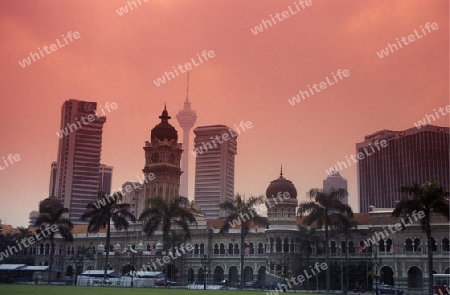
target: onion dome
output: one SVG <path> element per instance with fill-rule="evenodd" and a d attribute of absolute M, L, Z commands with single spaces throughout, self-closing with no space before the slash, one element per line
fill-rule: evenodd
<path fill-rule="evenodd" d="M 286 179 L 283 177 L 282 168 L 281 169 L 279 178 L 272 181 L 270 183 L 266 191 L 266 197 L 269 198 L 274 198 L 283 196 L 283 194 L 288 193 L 291 199 L 292 198 L 296 198 L 297 196 L 297 191 L 294 185 L 291 181 Z"/>
<path fill-rule="evenodd" d="M 64 207 L 61 201 L 55 197 L 54 196 L 50 196 L 52 197 L 47 198 L 40 202 L 39 207 L 39 213 L 47 213 L 52 212 L 50 211 L 56 212 L 64 208 Z"/>
<path fill-rule="evenodd" d="M 172 118 L 169 116 L 165 106 L 163 111 L 161 115 L 159 117 L 162 121 L 151 130 L 151 139 L 152 141 L 154 138 L 158 138 L 162 142 L 165 138 L 169 141 L 173 140 L 174 138 L 177 142 L 178 137 L 177 130 L 167 121 Z"/>

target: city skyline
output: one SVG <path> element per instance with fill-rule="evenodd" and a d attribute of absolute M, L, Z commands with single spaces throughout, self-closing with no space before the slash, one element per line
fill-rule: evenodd
<path fill-rule="evenodd" d="M 239 3 L 239 10 L 233 2 L 211 3 L 207 1 L 149 1 L 121 15 L 115 11 L 128 3 L 120 0 L 77 3 L 50 1 L 38 5 L 31 1 L 0 3 L 4 16 L 0 21 L 0 68 L 4 78 L 0 83 L 0 137 L 2 141 L 0 148 L 0 189 L 9 206 L 0 208 L 1 222 L 26 227 L 29 212 L 37 209 L 38 202 L 48 197 L 50 165 L 55 159 L 60 119 L 59 114 L 61 104 L 70 98 L 96 102 L 100 106 L 115 102 L 118 108 L 108 114 L 103 133 L 101 162 L 114 167 L 113 192 L 127 181 L 136 182 L 141 177 L 144 160 L 143 142 L 147 141 L 164 104 L 173 116 L 181 109 L 185 100 L 186 74 L 178 70 L 177 75 L 157 87 L 154 82 L 166 72 L 174 72 L 177 65 L 191 64 L 189 97 L 198 117 L 194 127 L 221 124 L 232 127 L 250 121 L 254 127 L 240 134 L 235 171 L 235 192 L 246 196 L 264 194 L 267 184 L 277 177 L 281 163 L 285 175 L 297 188 L 299 201 L 306 200 L 305 193 L 312 187 L 321 188 L 328 169 L 356 152 L 356 143 L 364 141 L 365 136 L 381 130 L 404 130 L 415 127 L 422 120 L 431 125 L 448 127 L 450 115 L 439 111 L 449 105 L 448 53 L 449 3 L 443 0 L 425 4 L 421 1 L 391 1 L 387 3 L 352 1 L 315 1 L 297 11 L 292 1 L 264 1 Z M 348 182 L 350 205 L 358 212 L 356 164 L 339 171 Z M 256 35 L 250 30 L 289 8 L 295 9 L 290 17 L 274 22 Z M 47 46 L 52 50 L 23 68 L 18 62 Z M 189 190 L 193 200 L 195 165 L 190 165 Z M 307 90 L 311 95 L 293 105 L 288 101 Z M 416 34 L 416 40 L 407 44 L 395 41 Z M 393 43 L 399 48 L 386 56 L 386 49 Z M 183 151 L 194 161 L 192 145 Z M 177 131 L 183 130 L 175 120 L 171 120 Z M 10 153 L 21 157 L 8 160 Z M 52 43 L 60 47 L 53 52 Z"/>

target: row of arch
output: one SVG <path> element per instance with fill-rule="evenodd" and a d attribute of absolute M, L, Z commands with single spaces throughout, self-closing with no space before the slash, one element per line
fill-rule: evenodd
<path fill-rule="evenodd" d="M 229 266 L 227 273 L 227 277 L 225 277 L 225 272 L 224 267 L 220 266 L 215 266 L 212 272 L 212 276 L 211 278 L 214 283 L 219 283 L 225 281 L 226 278 L 229 283 L 237 283 L 240 278 L 239 272 L 237 266 Z M 196 272 L 193 268 L 188 268 L 188 283 L 203 283 L 206 277 L 206 273 L 203 268 L 199 268 Z M 253 268 L 249 266 L 244 266 L 244 282 L 254 281 L 254 272 Z M 265 266 L 261 266 L 258 272 L 258 281 L 265 280 Z"/>
<path fill-rule="evenodd" d="M 213 253 L 214 255 L 235 254 L 240 254 L 240 245 L 237 243 L 229 243 L 227 247 L 224 243 L 217 244 L 219 243 L 215 243 L 213 249 Z M 245 243 L 244 248 L 244 253 L 247 254 L 255 254 L 255 251 L 259 254 L 263 254 L 265 250 L 264 248 L 264 244 L 261 242 L 257 244 L 257 248 L 255 250 L 255 247 L 254 243 L 250 242 L 251 243 Z"/>
<path fill-rule="evenodd" d="M 407 276 L 407 284 L 408 288 L 423 288 L 423 273 L 421 269 L 419 267 L 415 266 L 411 266 L 406 272 Z M 394 285 L 394 273 L 393 269 L 389 266 L 383 266 L 380 270 L 380 282 L 390 285 Z M 446 268 L 445 272 L 447 275 L 450 271 L 450 268 Z M 438 273 L 435 271 L 433 271 L 434 274 Z"/>
<path fill-rule="evenodd" d="M 297 252 L 297 240 L 286 238 L 277 237 L 269 240 L 267 247 L 260 241 L 256 246 L 253 242 L 245 243 L 244 250 L 245 254 L 261 254 L 273 252 Z M 357 246 L 354 241 L 340 241 L 330 240 L 330 253 L 335 255 L 338 251 L 341 253 L 364 253 L 372 251 L 372 246 L 366 247 L 367 242 L 361 240 Z M 224 243 L 215 243 L 213 247 L 213 255 L 236 254 L 240 254 L 240 245 L 237 243 L 230 243 L 227 245 Z M 407 238 L 403 244 L 405 252 L 418 252 L 422 251 L 423 246 L 421 238 Z M 39 246 L 30 248 L 28 254 L 28 249 L 24 248 L 24 254 L 37 255 L 50 255 L 50 243 L 41 243 Z M 432 237 L 431 250 L 434 252 L 439 251 L 450 252 L 450 241 L 448 237 L 442 238 L 439 245 L 436 239 Z M 394 252 L 395 249 L 392 238 L 382 239 L 378 241 L 378 252 Z M 206 247 L 204 243 L 195 243 L 193 251 L 193 255 L 204 255 L 206 252 Z M 320 245 L 310 244 L 308 248 L 309 253 L 316 254 L 324 253 L 324 246 Z M 73 245 L 66 247 L 66 255 L 76 255 L 76 250 Z M 55 250 L 61 256 L 63 252 L 63 245 L 59 245 Z M 88 249 L 90 253 L 95 254 L 96 250 L 95 246 L 90 245 Z M 147 251 L 150 251 L 156 247 L 147 243 Z M 110 252 L 114 251 L 113 245 L 110 245 Z M 131 245 L 132 249 L 136 249 L 136 245 Z"/>

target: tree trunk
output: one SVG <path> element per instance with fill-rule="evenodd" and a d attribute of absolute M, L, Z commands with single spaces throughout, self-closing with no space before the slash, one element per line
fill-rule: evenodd
<path fill-rule="evenodd" d="M 241 247 L 240 256 L 240 268 L 241 276 L 240 285 L 240 289 L 243 290 L 244 286 L 244 245 L 245 236 L 243 232 L 243 230 L 241 227 L 241 244 L 240 249 Z"/>
<path fill-rule="evenodd" d="M 107 228 L 106 243 L 106 252 L 104 268 L 104 280 L 108 279 L 107 278 L 108 262 L 109 258 L 110 246 L 110 219 L 108 218 Z"/>
<path fill-rule="evenodd" d="M 326 273 L 326 286 L 327 292 L 330 292 L 330 270 L 329 255 L 328 238 L 329 240 L 328 233 L 328 224 L 326 224 L 325 227 L 325 243 L 326 261 L 327 266 Z"/>
<path fill-rule="evenodd" d="M 345 264 L 346 282 L 346 288 L 344 292 L 344 294 L 348 294 L 347 293 L 349 289 L 349 280 L 348 263 L 348 233 L 346 230 L 345 235 L 345 246 L 346 244 L 345 251 Z"/>
<path fill-rule="evenodd" d="M 49 262 L 48 279 L 48 284 L 50 284 L 51 280 L 51 276 L 52 268 L 54 257 L 54 245 L 55 247 L 54 241 L 54 237 L 52 233 L 50 236 L 50 251 Z"/>
<path fill-rule="evenodd" d="M 426 226 L 427 244 L 428 264 L 428 268 L 429 284 L 428 293 L 429 295 L 433 295 L 433 256 L 431 244 L 432 244 L 431 235 L 430 218 L 430 214 L 432 213 L 428 213 L 425 221 L 426 223 L 425 228 Z"/>

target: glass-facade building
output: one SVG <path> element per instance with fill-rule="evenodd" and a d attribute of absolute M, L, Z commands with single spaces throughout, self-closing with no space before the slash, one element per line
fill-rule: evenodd
<path fill-rule="evenodd" d="M 400 192 L 400 187 L 416 183 L 421 184 L 426 181 L 436 181 L 441 185 L 449 189 L 450 185 L 449 162 L 449 132 L 450 128 L 429 125 L 419 128 L 412 128 L 402 131 L 382 130 L 365 137 L 365 141 L 356 145 L 357 152 L 367 155 L 357 163 L 357 174 L 360 212 L 369 212 L 370 205 L 379 208 L 394 208 L 398 200 L 407 196 Z M 385 139 L 388 145 L 384 147 L 380 144 Z"/>

